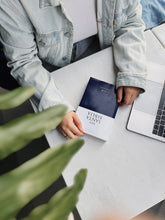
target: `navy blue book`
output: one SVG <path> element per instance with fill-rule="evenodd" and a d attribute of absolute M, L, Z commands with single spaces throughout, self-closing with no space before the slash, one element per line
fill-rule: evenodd
<path fill-rule="evenodd" d="M 80 103 L 77 110 L 77 113 L 79 117 L 82 122 L 84 132 L 91 135 L 106 141 L 109 139 L 110 135 L 110 131 L 112 130 L 115 116 L 118 108 L 118 105 L 116 97 L 116 91 L 115 86 L 111 84 L 91 77 L 88 82 L 87 86 Z"/>

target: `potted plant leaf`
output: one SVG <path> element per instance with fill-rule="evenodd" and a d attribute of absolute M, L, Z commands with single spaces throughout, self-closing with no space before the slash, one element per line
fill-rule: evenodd
<path fill-rule="evenodd" d="M 42 192 L 54 182 L 61 174 L 74 154 L 80 149 L 83 144 L 83 139 L 76 139 L 74 140 L 67 141 L 63 144 L 54 148 L 50 148 L 39 155 L 23 164 L 15 169 L 0 176 L 0 219 L 5 220 L 16 219 L 16 216 L 20 209 L 26 205 L 31 200 Z M 41 136 L 47 131 L 56 127 L 62 119 L 66 111 L 66 107 L 62 105 L 52 107 L 41 112 L 27 114 L 11 121 L 1 126 L 0 127 L 0 159 L 2 159 L 22 148 L 32 140 Z M 29 220 L 38 219 L 61 220 L 66 220 L 74 208 L 78 200 L 78 196 L 84 185 L 87 173 L 87 169 L 81 169 L 76 175 L 74 179 L 74 184 L 59 191 L 50 199 L 48 203 L 36 207 L 25 219 Z M 29 98 L 34 92 L 34 87 L 21 87 L 6 93 L 0 94 L 0 109 L 8 109 L 19 105 Z"/>

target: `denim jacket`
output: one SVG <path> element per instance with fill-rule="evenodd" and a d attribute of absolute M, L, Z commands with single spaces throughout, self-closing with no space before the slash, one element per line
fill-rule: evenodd
<path fill-rule="evenodd" d="M 41 59 L 53 65 L 62 67 L 70 63 L 73 44 L 73 24 L 62 3 L 62 0 L 0 0 L 0 38 L 4 48 L 4 52 L 8 60 L 8 66 L 12 68 L 11 73 L 23 87 L 29 85 L 36 87 L 34 99 L 39 101 L 39 111 L 53 105 L 64 104 L 68 106 L 68 112 L 73 108 L 61 94 L 57 88 L 51 76 L 50 72 L 43 67 Z M 139 0 L 97 0 L 97 18 L 99 42 L 102 49 L 112 45 L 113 47 L 115 63 L 119 71 L 118 72 L 116 82 L 116 87 L 125 86 L 134 86 L 145 90 L 146 68 L 145 53 L 144 24 L 141 18 L 141 6 Z"/>

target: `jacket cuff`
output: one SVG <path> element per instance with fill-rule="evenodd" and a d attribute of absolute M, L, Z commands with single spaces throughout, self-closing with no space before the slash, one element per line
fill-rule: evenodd
<path fill-rule="evenodd" d="M 54 80 L 51 78 L 49 83 L 47 87 L 42 96 L 38 106 L 38 110 L 41 111 L 48 108 L 53 106 L 62 104 L 66 106 L 67 107 L 67 111 L 66 113 L 70 112 L 71 111 L 75 110 L 75 108 L 66 100 L 64 98 L 60 92 L 56 87 L 54 83 Z"/>
<path fill-rule="evenodd" d="M 39 104 L 38 109 L 40 111 L 41 111 L 50 107 L 63 104 L 64 105 L 68 108 L 67 109 L 66 113 L 70 112 L 71 111 L 75 111 L 75 108 L 66 101 L 60 102 L 50 101 L 49 98 L 47 98 L 44 100 L 42 99 Z"/>
<path fill-rule="evenodd" d="M 141 73 L 137 74 L 127 73 L 119 72 L 117 77 L 116 84 L 116 89 L 117 89 L 122 86 L 127 86 L 140 88 L 141 89 L 141 93 L 144 93 L 146 89 L 146 78 L 147 74 L 145 73 Z"/>

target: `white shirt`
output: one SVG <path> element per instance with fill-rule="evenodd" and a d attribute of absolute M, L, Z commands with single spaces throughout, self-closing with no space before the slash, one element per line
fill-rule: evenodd
<path fill-rule="evenodd" d="M 96 34 L 97 32 L 96 13 L 96 1 L 94 0 L 62 0 L 62 3 L 72 21 L 74 30 L 73 35 L 73 41 L 74 43 L 87 38 Z"/>

